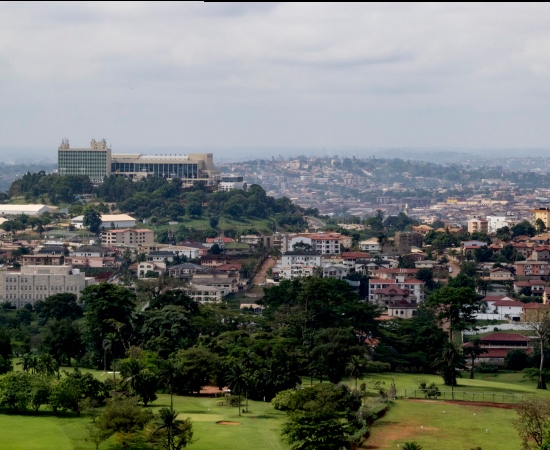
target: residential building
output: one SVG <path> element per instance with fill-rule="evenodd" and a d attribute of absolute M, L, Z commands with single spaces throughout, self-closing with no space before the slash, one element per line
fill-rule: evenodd
<path fill-rule="evenodd" d="M 338 233 L 331 233 L 320 232 L 316 233 L 303 233 L 291 238 L 288 242 L 288 246 L 287 250 L 293 250 L 295 244 L 302 243 L 310 245 L 312 250 L 320 253 L 324 255 L 339 255 L 342 238 L 342 235 Z"/>
<path fill-rule="evenodd" d="M 317 252 L 311 251 L 307 251 L 298 250 L 294 251 L 288 251 L 282 255 L 282 266 L 288 266 L 296 264 L 304 264 L 310 266 L 321 266 L 321 254 Z"/>
<path fill-rule="evenodd" d="M 229 294 L 230 292 L 226 291 L 225 289 L 214 286 L 203 285 L 199 284 L 193 284 L 185 289 L 186 294 L 196 301 L 200 303 L 221 302 L 224 296 Z"/>
<path fill-rule="evenodd" d="M 469 233 L 473 233 L 475 232 L 487 234 L 488 232 L 488 221 L 485 219 L 478 218 L 474 218 L 467 221 L 468 231 Z"/>
<path fill-rule="evenodd" d="M 178 278 L 183 280 L 187 279 L 191 279 L 194 274 L 205 269 L 203 266 L 195 264 L 189 263 L 184 263 L 172 266 L 168 268 L 169 277 Z"/>
<path fill-rule="evenodd" d="M 539 219 L 543 221 L 546 228 L 549 228 L 550 224 L 550 208 L 540 208 L 536 209 L 532 209 L 530 210 L 531 216 L 531 222 L 536 225 L 536 221 Z"/>
<path fill-rule="evenodd" d="M 31 255 L 22 255 L 22 266 L 37 265 L 64 265 L 65 261 L 65 256 L 62 254 L 35 254 Z"/>
<path fill-rule="evenodd" d="M 100 257 L 113 256 L 115 252 L 109 248 L 98 246 L 88 245 L 84 245 L 86 246 L 81 246 L 77 248 L 71 252 L 71 256 L 82 257 Z"/>
<path fill-rule="evenodd" d="M 409 279 L 405 280 L 404 277 L 398 277 L 395 279 L 378 279 L 374 278 L 369 280 L 369 302 L 384 306 L 405 300 L 410 303 L 415 304 L 421 303 L 425 300 L 424 287 L 425 282 L 415 279 Z"/>
<path fill-rule="evenodd" d="M 379 242 L 377 238 L 371 238 L 360 242 L 359 245 L 362 251 L 363 251 L 371 253 L 380 253 L 382 246 Z"/>
<path fill-rule="evenodd" d="M 148 274 L 155 273 L 159 276 L 163 275 L 166 270 L 166 264 L 162 262 L 151 262 L 148 261 L 144 262 L 139 262 L 137 265 L 137 275 L 139 279 L 148 278 Z"/>
<path fill-rule="evenodd" d="M 404 319 L 408 319 L 412 318 L 417 315 L 418 305 L 409 303 L 405 300 L 387 305 L 387 313 L 388 317 L 398 317 Z"/>
<path fill-rule="evenodd" d="M 518 261 L 514 263 L 515 273 L 517 277 L 526 276 L 544 276 L 548 275 L 548 262 L 544 261 L 538 261 L 528 260 L 526 261 Z"/>
<path fill-rule="evenodd" d="M 421 233 L 417 232 L 395 232 L 395 246 L 400 247 L 417 247 L 422 248 L 423 242 L 423 237 Z"/>
<path fill-rule="evenodd" d="M 107 245 L 137 246 L 154 244 L 154 231 L 147 229 L 112 229 L 102 233 L 102 242 Z"/>
<path fill-rule="evenodd" d="M 486 350 L 486 353 L 482 353 L 477 359 L 476 364 L 485 363 L 503 365 L 508 352 L 512 350 L 524 350 L 529 356 L 533 351 L 533 344 L 531 338 L 520 334 L 504 333 L 495 332 L 481 338 L 479 344 L 480 347 Z M 474 343 L 469 342 L 463 345 L 464 350 L 465 349 L 472 347 Z"/>
<path fill-rule="evenodd" d="M 27 303 L 34 305 L 36 301 L 45 299 L 51 295 L 62 293 L 71 293 L 79 297 L 82 290 L 86 287 L 95 283 L 94 277 L 87 277 L 77 269 L 70 266 L 38 265 L 30 265 L 28 266 L 22 266 L 20 272 L 14 272 L 4 271 L 0 272 L 0 302 L 7 301 L 16 307 L 22 307 Z"/>

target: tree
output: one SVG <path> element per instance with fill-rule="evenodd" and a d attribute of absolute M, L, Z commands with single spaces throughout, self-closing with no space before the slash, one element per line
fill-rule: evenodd
<path fill-rule="evenodd" d="M 535 223 L 535 226 L 538 233 L 543 233 L 546 229 L 546 225 L 542 219 L 538 218 Z"/>
<path fill-rule="evenodd" d="M 202 215 L 202 205 L 200 201 L 198 200 L 193 199 L 187 203 L 186 208 L 187 215 L 191 217 L 201 217 Z"/>
<path fill-rule="evenodd" d="M 213 255 L 217 255 L 221 254 L 221 249 L 218 243 L 214 243 L 210 248 L 208 252 L 209 253 Z"/>
<path fill-rule="evenodd" d="M 236 394 L 238 397 L 238 403 L 237 405 L 239 413 L 239 416 L 241 416 L 241 397 L 243 393 L 248 398 L 248 394 L 249 380 L 244 368 L 243 365 L 237 362 L 230 365 L 228 370 L 226 374 L 226 378 L 228 385 L 231 390 L 232 394 Z"/>
<path fill-rule="evenodd" d="M 473 346 L 463 347 L 463 352 L 464 356 L 471 358 L 470 379 L 474 379 L 474 367 L 475 361 L 480 355 L 488 352 L 488 350 L 480 347 L 480 340 L 475 338 L 472 342 Z"/>
<path fill-rule="evenodd" d="M 527 220 L 523 220 L 523 221 L 511 227 L 511 230 L 513 237 L 521 236 L 522 235 L 531 237 L 535 235 L 536 231 L 535 227 L 528 221 Z"/>
<path fill-rule="evenodd" d="M 12 353 L 13 351 L 10 338 L 6 332 L 0 329 L 0 374 L 2 374 L 12 370 Z"/>
<path fill-rule="evenodd" d="M 505 367 L 509 370 L 520 371 L 524 370 L 529 365 L 528 361 L 528 357 L 527 353 L 523 350 L 519 349 L 513 349 L 508 352 L 504 360 Z"/>
<path fill-rule="evenodd" d="M 115 399 L 109 402 L 101 414 L 96 421 L 97 427 L 106 433 L 116 434 L 119 441 L 125 449 L 130 448 L 130 444 L 134 441 L 139 433 L 152 419 L 152 415 L 150 411 L 144 410 L 138 406 L 136 398 L 127 398 L 125 399 Z"/>
<path fill-rule="evenodd" d="M 534 397 L 530 397 L 520 402 L 516 407 L 517 418 L 513 421 L 513 425 L 516 429 L 522 441 L 522 449 L 526 450 L 531 449 L 535 450 L 541 448 L 546 436 L 547 429 L 550 425 L 550 403 L 545 399 Z"/>
<path fill-rule="evenodd" d="M 214 229 L 217 228 L 217 227 L 219 223 L 219 218 L 216 216 L 212 216 L 211 218 L 210 216 L 209 223 L 210 227 Z"/>
<path fill-rule="evenodd" d="M 355 445 L 360 444 L 366 431 L 366 427 L 360 421 L 357 414 L 361 404 L 360 396 L 350 391 L 348 387 L 343 385 L 322 384 L 306 389 L 287 391 L 287 400 L 281 409 L 286 409 L 288 419 L 283 428 L 283 434 L 293 450 L 332 450 L 350 447 L 351 442 Z"/>
<path fill-rule="evenodd" d="M 42 346 L 45 351 L 52 355 L 60 366 L 65 359 L 68 366 L 71 367 L 71 358 L 82 356 L 84 348 L 82 340 L 82 335 L 78 326 L 68 319 L 63 320 L 57 320 L 51 323 L 46 329 Z"/>
<path fill-rule="evenodd" d="M 478 309 L 476 292 L 471 288 L 465 287 L 456 287 L 446 286 L 430 294 L 425 304 L 432 309 L 440 322 L 448 322 L 450 339 L 452 342 L 452 332 L 472 327 L 476 322 L 475 314 Z"/>
<path fill-rule="evenodd" d="M 193 442 L 192 437 L 193 437 L 192 424 L 190 419 L 178 420 L 178 413 L 172 408 L 161 408 L 158 415 L 154 419 L 150 427 L 148 427 L 148 437 L 146 440 L 157 444 L 162 448 L 166 450 L 180 450 Z"/>
<path fill-rule="evenodd" d="M 134 309 L 135 294 L 124 287 L 105 283 L 89 286 L 83 290 L 81 300 L 86 306 L 85 318 L 86 322 L 86 340 L 88 348 L 94 355 L 98 363 L 98 369 L 102 366 L 100 362 L 104 354 L 103 341 L 109 333 L 116 332 L 118 337 L 117 345 L 112 347 L 111 352 L 114 358 L 117 354 L 121 355 L 131 332 L 131 316 Z"/>
<path fill-rule="evenodd" d="M 539 378 L 538 380 L 537 389 L 547 389 L 546 380 L 544 373 L 544 347 L 550 336 L 550 309 L 549 309 L 543 305 L 539 308 L 527 310 L 524 318 L 525 328 L 534 332 L 539 341 L 540 351 Z"/>
<path fill-rule="evenodd" d="M 454 398 L 454 388 L 457 384 L 456 380 L 457 374 L 457 370 L 465 368 L 462 355 L 456 345 L 451 342 L 447 342 L 444 347 L 441 356 L 433 363 L 440 368 L 444 383 L 453 389 L 453 400 Z"/>
<path fill-rule="evenodd" d="M 99 233 L 102 221 L 101 218 L 101 214 L 98 209 L 91 205 L 85 205 L 83 212 L 83 225 L 89 228 L 90 232 L 95 233 Z"/>
<path fill-rule="evenodd" d="M 362 379 L 367 370 L 367 360 L 358 356 L 359 355 L 353 355 L 346 366 L 346 369 L 349 375 L 355 382 L 355 391 L 359 390 L 357 389 L 358 379 Z"/>

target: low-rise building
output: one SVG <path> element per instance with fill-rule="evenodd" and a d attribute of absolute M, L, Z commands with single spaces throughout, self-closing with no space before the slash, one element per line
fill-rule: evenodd
<path fill-rule="evenodd" d="M 102 235 L 102 242 L 107 245 L 133 246 L 150 245 L 154 244 L 154 231 L 147 229 L 133 229 L 130 228 L 126 229 L 115 229 L 106 231 Z"/>
<path fill-rule="evenodd" d="M 87 277 L 77 269 L 70 266 L 36 265 L 30 265 L 28 266 L 22 266 L 20 272 L 10 272 L 6 271 L 0 272 L 0 302 L 7 301 L 16 307 L 22 307 L 26 304 L 34 305 L 36 301 L 44 300 L 51 295 L 62 293 L 70 293 L 74 294 L 79 298 L 82 290 L 86 287 L 95 283 L 94 277 Z"/>
<path fill-rule="evenodd" d="M 544 276 L 548 275 L 548 262 L 544 261 L 538 261 L 528 260 L 526 261 L 518 261 L 514 263 L 515 273 L 517 277 L 526 276 Z"/>

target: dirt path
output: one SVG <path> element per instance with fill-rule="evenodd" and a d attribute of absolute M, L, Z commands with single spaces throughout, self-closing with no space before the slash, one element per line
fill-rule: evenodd
<path fill-rule="evenodd" d="M 253 285 L 260 285 L 265 284 L 266 280 L 266 274 L 268 270 L 268 269 L 273 268 L 276 264 L 276 260 L 272 257 L 268 257 L 262 264 L 261 268 L 260 269 L 253 279 L 252 282 Z"/>

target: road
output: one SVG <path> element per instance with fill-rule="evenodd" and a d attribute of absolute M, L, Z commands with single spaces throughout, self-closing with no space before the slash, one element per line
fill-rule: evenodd
<path fill-rule="evenodd" d="M 260 269 L 253 279 L 252 282 L 253 285 L 264 285 L 266 281 L 266 273 L 268 269 L 273 268 L 276 264 L 276 259 L 272 257 L 268 257 L 262 264 L 261 268 Z"/>
<path fill-rule="evenodd" d="M 317 229 L 323 228 L 327 225 L 324 222 L 319 219 L 315 217 L 309 216 L 305 216 L 306 222 L 307 220 L 309 227 Z"/>

